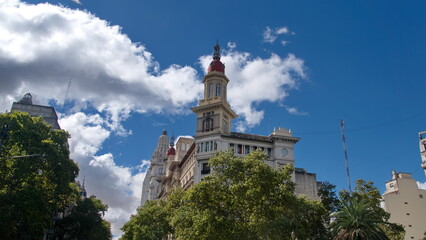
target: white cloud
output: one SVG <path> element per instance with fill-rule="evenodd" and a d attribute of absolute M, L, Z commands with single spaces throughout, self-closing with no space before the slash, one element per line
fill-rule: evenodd
<path fill-rule="evenodd" d="M 419 182 L 417 181 L 418 188 L 421 189 L 426 190 L 426 182 L 421 183 L 423 182 Z"/>
<path fill-rule="evenodd" d="M 299 111 L 298 109 L 294 107 L 290 107 L 283 104 L 280 104 L 281 108 L 282 107 L 290 113 L 290 114 L 299 116 L 302 115 L 308 115 L 308 113 L 306 112 Z"/>
<path fill-rule="evenodd" d="M 78 0 L 70 0 L 76 3 L 81 5 L 82 3 Z"/>
<path fill-rule="evenodd" d="M 274 31 L 268 26 L 267 26 L 264 31 L 263 34 L 263 38 L 264 42 L 266 42 L 271 43 L 275 41 L 277 37 Z"/>
<path fill-rule="evenodd" d="M 268 26 L 266 26 L 264 31 L 263 34 L 263 41 L 268 43 L 272 43 L 275 42 L 275 41 L 279 35 L 285 35 L 290 34 L 294 35 L 295 34 L 294 32 L 290 32 L 288 28 L 284 26 L 282 27 L 278 27 L 274 29 L 272 29 Z M 288 44 L 288 42 L 283 40 L 281 43 L 284 46 Z"/>
<path fill-rule="evenodd" d="M 288 34 L 289 32 L 288 28 L 286 27 L 280 27 L 276 29 L 275 32 L 275 33 L 279 35 L 282 34 Z"/>
<path fill-rule="evenodd" d="M 135 213 L 140 202 L 140 198 L 142 189 L 142 182 L 145 175 L 145 170 L 150 161 L 142 161 L 141 165 L 134 167 L 126 167 L 117 165 L 112 154 L 108 153 L 98 156 L 96 155 L 103 143 L 110 135 L 111 130 L 107 121 L 97 114 L 93 115 L 87 115 L 84 113 L 80 112 L 65 117 L 60 120 L 60 126 L 72 135 L 69 141 L 71 153 L 71 158 L 75 160 L 79 165 L 80 169 L 80 178 L 85 177 L 85 186 L 89 194 L 93 194 L 99 198 L 110 207 L 104 218 L 111 222 L 113 235 L 119 236 L 122 233 L 120 229 L 123 225 L 129 219 L 130 215 Z"/>
<path fill-rule="evenodd" d="M 244 120 L 236 123 L 238 132 L 244 130 L 248 127 L 252 127 L 260 123 L 264 115 L 264 111 L 256 109 L 256 105 L 263 101 L 276 102 L 283 100 L 289 94 L 289 90 L 297 88 L 300 80 L 306 77 L 304 62 L 293 54 L 289 54 L 287 57 L 283 58 L 273 53 L 269 58 L 253 58 L 248 52 L 238 52 L 234 50 L 226 51 L 222 55 L 221 61 L 225 63 L 226 67 L 225 70 L 226 74 L 230 80 L 228 87 L 228 100 L 233 108 Z M 207 66 L 211 60 L 211 56 L 204 56 L 199 59 L 202 66 Z"/>
<path fill-rule="evenodd" d="M 227 46 L 228 46 L 229 49 L 235 49 L 237 45 L 236 44 L 235 42 L 228 42 Z"/>
<path fill-rule="evenodd" d="M 114 234 L 119 235 L 122 224 L 135 212 L 140 200 L 142 182 L 145 174 L 143 170 L 149 162 L 144 160 L 140 166 L 128 167 L 117 165 L 112 153 L 99 154 L 102 144 L 113 134 L 124 136 L 131 134 L 131 130 L 124 129 L 121 123 L 134 113 L 161 112 L 181 113 L 187 110 L 187 105 L 200 98 L 203 88 L 193 67 L 172 65 L 163 70 L 143 45 L 134 43 L 122 32 L 120 26 L 112 26 L 107 22 L 87 12 L 44 3 L 35 5 L 20 2 L 16 0 L 6 0 L 0 2 L 0 99 L 0 111 L 4 111 L 10 107 L 12 102 L 17 100 L 27 92 L 31 92 L 36 104 L 46 104 L 49 99 L 62 103 L 67 90 L 68 81 L 72 79 L 67 101 L 72 102 L 71 112 L 66 115 L 60 114 L 60 126 L 71 134 L 70 145 L 71 157 L 79 164 L 82 176 L 86 176 L 86 188 L 89 194 L 94 194 L 110 206 L 106 217 L 112 224 Z M 227 44 L 230 50 L 223 54 L 222 60 L 226 65 L 226 72 L 230 80 L 228 94 L 230 103 L 242 119 L 236 123 L 239 131 L 259 124 L 265 114 L 255 106 L 263 101 L 280 102 L 288 95 L 288 90 L 296 88 L 300 79 L 305 77 L 304 61 L 291 54 L 283 58 L 273 53 L 268 59 L 252 57 L 249 53 L 235 51 L 236 44 L 231 42 Z M 203 70 L 211 62 L 211 55 L 200 57 Z M 271 37 L 281 34 L 288 34 L 282 29 L 272 30 L 268 27 Z M 88 107 L 97 109 L 94 114 L 83 113 Z"/>
<path fill-rule="evenodd" d="M 91 105 L 100 112 L 105 112 L 113 130 L 122 135 L 130 134 L 119 124 L 133 112 L 157 112 L 162 111 L 181 112 L 187 104 L 193 102 L 201 96 L 202 88 L 195 69 L 185 66 L 172 65 L 161 70 L 158 62 L 154 61 L 152 55 L 140 44 L 134 43 L 122 32 L 120 26 L 112 26 L 107 22 L 85 11 L 71 9 L 46 3 L 34 5 L 15 1 L 7 0 L 0 3 L 0 23 L 0 69 L 2 73 L 0 93 L 0 111 L 5 111 L 13 100 L 17 100 L 28 91 L 43 104 L 50 98 L 62 103 L 66 92 L 68 80 L 72 81 L 68 96 L 69 101 L 74 103 L 73 111 L 77 112 Z"/>

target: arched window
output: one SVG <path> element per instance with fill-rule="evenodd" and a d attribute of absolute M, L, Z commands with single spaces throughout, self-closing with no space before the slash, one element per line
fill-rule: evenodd
<path fill-rule="evenodd" d="M 218 82 L 216 85 L 216 95 L 214 96 L 220 96 L 220 90 L 221 92 L 220 85 Z"/>
<path fill-rule="evenodd" d="M 203 123 L 203 131 L 208 132 L 208 131 L 212 131 L 213 129 L 213 120 L 212 118 L 208 118 L 204 120 Z"/>

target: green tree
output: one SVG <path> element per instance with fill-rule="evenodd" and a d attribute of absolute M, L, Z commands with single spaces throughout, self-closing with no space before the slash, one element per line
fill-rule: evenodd
<path fill-rule="evenodd" d="M 321 199 L 321 201 L 323 205 L 328 212 L 330 214 L 336 211 L 340 206 L 340 202 L 335 190 L 336 186 L 326 181 L 327 182 L 322 182 L 318 192 Z"/>
<path fill-rule="evenodd" d="M 53 130 L 39 117 L 31 117 L 26 113 L 15 112 L 11 113 L 0 114 L 0 127 L 6 124 L 10 127 L 1 135 L 0 162 L 0 236 L 4 239 L 40 239 L 46 229 L 48 229 L 56 212 L 61 211 L 77 198 L 77 193 L 74 180 L 78 173 L 78 166 L 70 159 L 67 140 L 69 136 L 67 132 L 60 130 Z"/>
<path fill-rule="evenodd" d="M 331 224 L 331 229 L 335 239 L 342 240 L 357 240 L 366 239 L 385 240 L 389 239 L 381 227 L 381 225 L 385 223 L 384 220 L 373 211 L 370 203 L 364 198 L 352 197 L 342 203 L 342 207 L 336 212 L 331 214 L 334 220 Z"/>
<path fill-rule="evenodd" d="M 172 229 L 169 222 L 170 213 L 165 201 L 161 200 L 155 201 L 148 201 L 142 206 L 138 208 L 136 215 L 132 215 L 130 219 L 122 228 L 124 233 L 120 239 L 125 240 L 158 240 L 162 239 L 172 232 Z"/>
<path fill-rule="evenodd" d="M 259 151 L 253 152 L 243 158 L 234 156 L 230 151 L 220 153 L 210 160 L 210 164 L 213 170 L 211 174 L 186 192 L 176 204 L 171 219 L 171 224 L 174 228 L 176 239 L 290 239 L 292 232 L 300 239 L 316 238 L 320 240 L 325 230 L 322 220 L 326 212 L 321 203 L 301 198 L 297 198 L 294 194 L 294 184 L 291 179 L 292 168 L 288 166 L 282 170 L 273 168 L 266 164 L 267 156 Z"/>
<path fill-rule="evenodd" d="M 88 198 L 80 199 L 76 202 L 74 207 L 71 208 L 71 212 L 60 221 L 57 228 L 61 231 L 61 235 L 65 235 L 65 239 L 74 239 L 78 240 L 91 239 L 102 240 L 111 239 L 112 235 L 111 236 L 110 224 L 106 220 L 102 219 L 103 215 L 108 208 L 107 205 L 103 204 L 101 200 L 98 199 L 93 196 Z"/>
<path fill-rule="evenodd" d="M 295 184 L 291 179 L 292 167 L 288 166 L 283 169 L 273 168 L 266 164 L 267 156 L 259 151 L 252 152 L 243 158 L 234 156 L 232 152 L 227 151 L 219 153 L 208 161 L 214 171 L 202 181 L 186 191 L 176 189 L 166 200 L 152 201 L 139 208 L 137 214 L 131 217 L 130 221 L 126 223 L 122 229 L 124 231 L 123 240 L 149 239 L 162 239 L 171 233 L 175 239 L 186 240 L 203 240 L 240 239 L 244 240 L 257 239 L 289 239 L 293 236 L 299 239 L 329 239 L 324 221 L 327 211 L 319 201 L 309 200 L 303 197 L 296 197 L 294 193 Z"/>
<path fill-rule="evenodd" d="M 342 190 L 339 195 L 340 195 L 341 202 L 348 203 L 355 201 L 360 201 L 365 202 L 368 207 L 368 211 L 372 214 L 368 217 L 374 217 L 377 225 L 383 233 L 384 232 L 388 239 L 395 240 L 400 240 L 404 239 L 405 231 L 402 225 L 388 222 L 390 214 L 386 212 L 382 207 L 381 209 L 380 203 L 382 198 L 378 189 L 374 185 L 373 181 L 366 181 L 361 179 L 356 181 L 356 186 L 352 194 L 345 190 Z"/>

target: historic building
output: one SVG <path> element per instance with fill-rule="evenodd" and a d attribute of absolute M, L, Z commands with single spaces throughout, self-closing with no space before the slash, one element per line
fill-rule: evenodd
<path fill-rule="evenodd" d="M 173 138 L 167 150 L 162 149 L 162 159 L 157 158 L 160 145 L 165 146 L 161 138 L 168 139 L 164 132 L 159 141 L 151 161 L 151 165 L 144 180 L 141 203 L 142 204 L 148 199 L 154 199 L 166 196 L 173 188 L 179 186 L 185 189 L 199 182 L 210 173 L 209 159 L 218 151 L 233 149 L 235 156 L 242 156 L 259 149 L 269 156 L 268 164 L 272 167 L 277 167 L 281 168 L 285 165 L 290 164 L 294 165 L 294 145 L 301 139 L 293 136 L 291 131 L 284 128 L 275 128 L 273 132 L 266 136 L 235 132 L 231 132 L 232 120 L 238 117 L 231 107 L 227 100 L 227 86 L 230 81 L 225 74 L 225 66 L 220 59 L 220 48 L 218 44 L 214 47 L 213 59 L 208 68 L 208 73 L 203 77 L 204 89 L 204 95 L 197 106 L 191 109 L 197 116 L 195 135 L 193 139 L 189 138 L 178 138 L 175 150 Z M 311 198 L 318 199 L 318 185 L 315 174 L 308 173 L 303 169 L 296 169 L 293 179 L 296 183 L 296 193 L 306 195 Z"/>
<path fill-rule="evenodd" d="M 397 173 L 393 170 L 392 175 L 392 180 L 386 182 L 386 190 L 383 197 L 382 207 L 391 214 L 389 221 L 392 222 L 402 224 L 404 227 L 406 232 L 405 236 L 405 240 L 409 240 L 413 239 L 418 240 L 423 239 L 426 228 L 426 190 L 419 189 L 416 182 L 409 173 Z"/>
<path fill-rule="evenodd" d="M 26 112 L 30 114 L 32 116 L 42 117 L 46 123 L 47 123 L 52 126 L 53 129 L 60 129 L 59 123 L 58 122 L 58 118 L 55 110 L 53 107 L 33 104 L 32 99 L 32 94 L 28 93 L 24 95 L 24 96 L 21 100 L 17 102 L 13 102 L 11 110 L 11 112 L 15 111 Z"/>

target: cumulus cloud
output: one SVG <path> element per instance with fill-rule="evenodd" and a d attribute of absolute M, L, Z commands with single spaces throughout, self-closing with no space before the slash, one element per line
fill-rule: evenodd
<path fill-rule="evenodd" d="M 275 42 L 275 41 L 279 35 L 295 34 L 293 33 L 295 32 L 290 32 L 288 28 L 284 26 L 285 27 L 278 27 L 273 29 L 268 26 L 267 26 L 264 31 L 263 34 L 263 41 L 267 43 L 271 43 Z M 284 46 L 288 44 L 288 42 L 286 41 L 281 41 L 281 44 Z"/>
<path fill-rule="evenodd" d="M 201 97 L 203 86 L 194 67 L 173 65 L 162 69 L 147 49 L 142 45 L 131 41 L 121 30 L 120 26 L 112 26 L 107 22 L 85 11 L 71 9 L 46 3 L 33 5 L 16 0 L 0 1 L 0 111 L 4 111 L 27 92 L 31 92 L 36 104 L 46 104 L 50 99 L 61 105 L 66 94 L 69 79 L 71 83 L 67 99 L 71 105 L 67 114 L 60 114 L 60 126 L 71 134 L 70 145 L 71 157 L 79 164 L 82 176 L 86 176 L 86 189 L 109 205 L 109 210 L 106 217 L 112 224 L 114 234 L 118 236 L 122 225 L 136 209 L 140 200 L 142 182 L 149 161 L 141 161 L 141 165 L 132 167 L 116 165 L 113 153 L 98 154 L 102 144 L 114 134 L 125 136 L 131 134 L 131 130 L 124 129 L 121 123 L 135 113 L 153 113 L 166 112 L 180 114 L 187 110 L 188 105 Z M 229 101 L 237 113 L 242 117 L 236 124 L 238 130 L 243 131 L 260 123 L 265 113 L 256 107 L 263 101 L 280 102 L 287 96 L 289 90 L 297 88 L 299 80 L 305 77 L 305 67 L 303 61 L 292 54 L 283 57 L 273 54 L 267 58 L 253 57 L 250 53 L 236 51 L 236 43 L 230 42 L 228 46 L 229 50 L 224 52 L 222 60 L 226 65 L 226 74 L 231 80 L 228 87 Z M 288 34 L 288 29 L 280 28 L 272 29 L 268 28 L 270 39 L 281 34 Z M 211 55 L 199 58 L 203 69 L 211 62 Z"/>
<path fill-rule="evenodd" d="M 426 190 L 426 182 L 421 183 L 423 182 L 417 182 L 418 188 L 421 189 Z"/>
<path fill-rule="evenodd" d="M 86 177 L 85 185 L 88 192 L 97 196 L 110 207 L 105 217 L 112 225 L 112 232 L 117 236 L 122 234 L 120 228 L 129 219 L 130 215 L 135 213 L 140 201 L 142 181 L 145 175 L 145 170 L 150 161 L 143 160 L 140 165 L 133 167 L 125 167 L 117 165 L 114 160 L 114 156 L 110 153 L 100 155 L 96 155 L 103 143 L 109 136 L 111 131 L 106 120 L 102 118 L 99 114 L 90 115 L 80 112 L 65 117 L 60 120 L 60 126 L 71 134 L 70 144 L 71 156 L 79 165 L 80 169 L 80 177 Z"/>
<path fill-rule="evenodd" d="M 225 71 L 230 81 L 228 87 L 228 100 L 233 108 L 244 120 L 236 123 L 237 130 L 242 131 L 246 129 L 255 126 L 260 123 L 264 116 L 264 111 L 256 108 L 257 104 L 264 101 L 273 102 L 281 101 L 289 94 L 289 90 L 297 88 L 300 80 L 306 77 L 304 61 L 291 53 L 284 58 L 274 54 L 267 58 L 252 57 L 250 53 L 244 52 L 239 52 L 232 49 L 223 53 L 221 60 L 227 65 Z M 204 56 L 199 59 L 202 66 L 207 66 L 211 60 L 211 56 Z"/>
<path fill-rule="evenodd" d="M 112 126 L 118 133 L 129 134 L 118 124 L 133 112 L 181 111 L 184 106 L 200 97 L 202 88 L 195 69 L 187 66 L 172 65 L 164 69 L 160 68 L 158 62 L 154 61 L 151 53 L 142 45 L 131 41 L 121 30 L 120 26 L 114 26 L 85 11 L 71 9 L 46 3 L 34 5 L 8 0 L 0 3 L 0 64 L 0 69 L 2 73 L 0 93 L 0 111 L 4 111 L 15 100 L 28 91 L 45 103 L 51 98 L 61 104 L 65 95 L 68 79 L 72 82 L 67 99 L 74 104 L 73 111 L 79 111 L 90 105 L 100 112 L 105 112 L 111 121 Z"/>

